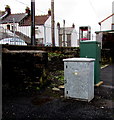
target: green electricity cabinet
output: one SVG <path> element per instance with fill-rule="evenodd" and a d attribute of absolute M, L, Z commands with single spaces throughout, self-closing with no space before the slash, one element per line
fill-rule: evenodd
<path fill-rule="evenodd" d="M 91 41 L 87 40 L 89 41 L 80 41 L 80 57 L 85 58 L 85 57 L 88 58 L 94 58 L 95 59 L 94 70 L 94 84 L 96 85 L 102 82 L 101 80 L 100 82 L 100 67 L 101 53 L 101 44 L 97 41 Z"/>

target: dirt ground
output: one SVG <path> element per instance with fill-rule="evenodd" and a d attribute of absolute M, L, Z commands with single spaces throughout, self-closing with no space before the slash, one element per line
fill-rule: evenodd
<path fill-rule="evenodd" d="M 20 90 L 16 91 L 15 89 L 13 90 L 3 90 L 3 107 L 2 105 L 3 111 L 3 115 L 2 120 L 103 120 L 113 120 L 114 118 L 113 109 L 114 111 L 113 101 L 114 103 L 113 95 L 114 89 L 112 86 L 112 65 L 109 66 L 101 70 L 101 77 L 102 81 L 104 78 L 104 84 L 98 87 L 95 87 L 95 94 L 94 99 L 90 102 L 89 103 L 84 101 L 78 101 L 74 99 L 68 99 L 64 98 L 64 88 L 59 88 L 59 86 L 63 85 L 63 70 L 56 71 L 56 67 L 54 72 L 50 70 L 49 80 L 50 78 L 50 85 L 49 85 L 45 88 L 38 90 L 26 89 L 28 90 Z"/>

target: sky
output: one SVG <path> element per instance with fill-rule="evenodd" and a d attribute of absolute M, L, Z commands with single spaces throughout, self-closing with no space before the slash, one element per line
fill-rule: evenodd
<path fill-rule="evenodd" d="M 98 23 L 107 17 L 112 14 L 112 3 L 114 0 L 54 0 L 55 12 L 55 20 L 56 22 L 60 22 L 61 26 L 63 26 L 63 20 L 65 20 L 65 26 L 68 27 L 72 26 L 73 22 L 75 24 L 77 32 L 79 27 L 80 26 L 87 25 L 91 26 L 93 34 L 96 31 L 100 30 Z M 5 6 L 8 5 L 11 7 L 11 12 L 14 13 L 21 13 L 25 12 L 25 9 L 28 5 L 30 8 L 31 2 L 31 0 L 0 0 L 0 10 L 4 10 Z M 47 14 L 47 12 L 51 6 L 51 0 L 35 0 L 35 4 L 36 12 L 37 15 L 42 15 Z"/>

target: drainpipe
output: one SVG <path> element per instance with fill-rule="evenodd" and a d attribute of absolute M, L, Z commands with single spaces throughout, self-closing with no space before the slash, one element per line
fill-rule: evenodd
<path fill-rule="evenodd" d="M 14 37 L 13 35 L 14 38 L 15 39 L 15 18 L 13 18 L 13 27 Z M 16 44 L 16 41 L 14 40 L 14 44 Z"/>
<path fill-rule="evenodd" d="M 44 44 L 46 44 L 46 26 L 44 24 Z"/>

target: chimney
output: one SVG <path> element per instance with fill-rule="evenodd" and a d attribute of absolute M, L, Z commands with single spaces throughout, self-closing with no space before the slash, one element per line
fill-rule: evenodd
<path fill-rule="evenodd" d="M 72 28 L 75 28 L 74 22 L 72 25 Z"/>
<path fill-rule="evenodd" d="M 11 10 L 9 5 L 6 5 L 5 10 L 8 14 L 8 15 L 11 14 Z"/>
<path fill-rule="evenodd" d="M 48 16 L 51 16 L 51 9 L 49 9 L 48 12 Z"/>
<path fill-rule="evenodd" d="M 26 7 L 25 11 L 29 16 L 30 14 L 30 8 L 28 7 Z"/>
<path fill-rule="evenodd" d="M 57 28 L 60 29 L 60 23 L 58 21 L 57 26 Z"/>

